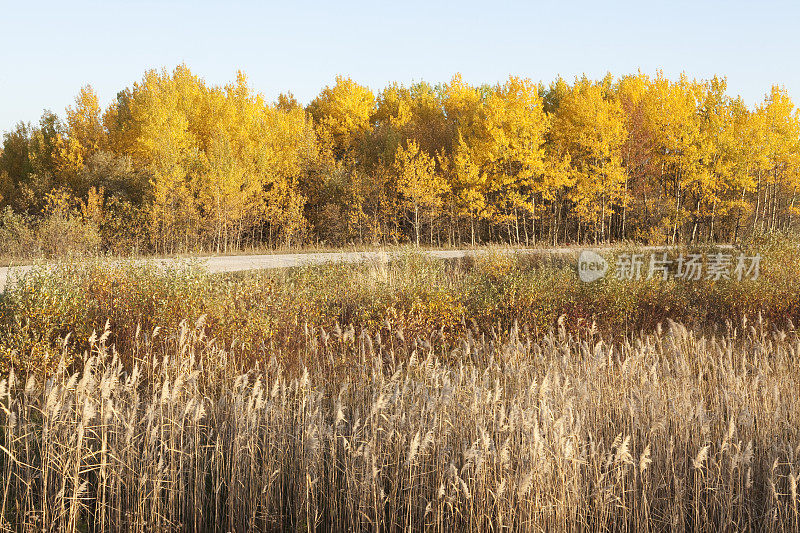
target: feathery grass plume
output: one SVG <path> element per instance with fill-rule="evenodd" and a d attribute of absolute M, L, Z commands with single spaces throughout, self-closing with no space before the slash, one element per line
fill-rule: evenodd
<path fill-rule="evenodd" d="M 645 472 L 652 463 L 650 444 L 647 444 L 641 455 L 638 464 L 640 474 L 641 473 Z"/>
<path fill-rule="evenodd" d="M 798 401 L 797 337 L 726 331 L 720 334 L 691 330 L 674 322 L 662 334 L 642 332 L 626 343 L 601 334 L 590 339 L 570 329 L 538 336 L 522 325 L 505 333 L 468 329 L 454 346 L 469 345 L 472 356 L 450 355 L 448 338 L 432 331 L 412 351 L 410 342 L 390 365 L 382 355 L 393 340 L 373 343 L 371 358 L 350 342 L 328 342 L 328 352 L 341 367 L 332 367 L 324 357 L 305 357 L 301 366 L 284 351 L 248 368 L 237 358 L 243 348 L 223 346 L 198 327 L 187 327 L 141 349 L 133 363 L 99 340 L 82 364 L 22 375 L 10 370 L 0 381 L 0 488 L 5 504 L 0 507 L 2 526 L 16 530 L 276 530 L 323 529 L 340 531 L 379 529 L 487 530 L 502 524 L 514 530 L 667 529 L 696 524 L 698 530 L 792 529 L 798 523 L 796 463 L 800 434 L 794 409 L 779 408 L 781 402 Z M 355 340 L 363 346 L 375 333 L 365 329 Z M 342 340 L 353 325 L 341 324 Z M 648 442 L 634 460 L 639 441 Z"/>

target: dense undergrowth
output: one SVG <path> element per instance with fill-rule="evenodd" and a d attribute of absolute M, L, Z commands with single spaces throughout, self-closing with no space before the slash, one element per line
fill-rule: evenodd
<path fill-rule="evenodd" d="M 193 323 L 203 316 L 205 333 L 223 346 L 241 350 L 252 363 L 279 352 L 289 356 L 297 352 L 304 327 L 319 326 L 330 332 L 347 324 L 356 332 L 401 331 L 407 336 L 428 335 L 433 331 L 446 338 L 454 338 L 469 326 L 506 331 L 517 321 L 535 336 L 543 334 L 560 322 L 574 330 L 598 330 L 615 339 L 651 329 L 669 318 L 696 328 L 715 328 L 730 320 L 760 317 L 780 327 L 800 318 L 800 259 L 794 241 L 774 238 L 748 245 L 748 253 L 760 252 L 763 257 L 759 280 L 680 281 L 642 280 L 619 281 L 612 275 L 588 285 L 577 280 L 574 257 L 497 253 L 475 259 L 444 262 L 410 254 L 388 263 L 343 264 L 224 275 L 209 275 L 200 264 L 188 262 L 168 269 L 152 263 L 125 261 L 66 262 L 37 268 L 9 285 L 0 300 L 0 360 L 6 369 L 52 369 L 60 353 L 61 339 L 69 333 L 69 357 L 82 354 L 92 333 L 110 323 L 111 341 L 123 356 L 131 354 L 140 340 L 159 328 L 161 337 L 174 336 L 182 319 Z"/>

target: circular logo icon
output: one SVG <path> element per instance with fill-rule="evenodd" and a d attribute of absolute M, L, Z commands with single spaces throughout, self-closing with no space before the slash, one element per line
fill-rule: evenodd
<path fill-rule="evenodd" d="M 578 270 L 579 278 L 584 282 L 593 282 L 603 277 L 606 273 L 608 269 L 608 262 L 598 253 L 591 250 L 582 250 L 578 259 Z"/>

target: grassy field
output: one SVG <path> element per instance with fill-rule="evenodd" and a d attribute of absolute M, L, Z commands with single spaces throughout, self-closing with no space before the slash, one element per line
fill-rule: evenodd
<path fill-rule="evenodd" d="M 592 284 L 579 283 L 570 258 L 499 255 L 443 263 L 412 254 L 391 263 L 354 264 L 213 276 L 190 263 L 164 271 L 139 263 L 76 262 L 35 269 L 8 289 L 0 301 L 0 351 L 4 368 L 0 391 L 0 476 L 2 527 L 20 531 L 193 530 L 488 530 L 561 531 L 584 530 L 798 530 L 797 477 L 800 473 L 800 340 L 794 326 L 800 318 L 799 261 L 794 242 L 776 239 L 752 244 L 763 256 L 761 277 L 755 281 L 619 281 L 610 276 Z"/>

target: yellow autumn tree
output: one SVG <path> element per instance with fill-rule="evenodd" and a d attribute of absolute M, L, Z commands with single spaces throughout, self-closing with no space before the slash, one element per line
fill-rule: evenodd
<path fill-rule="evenodd" d="M 700 118 L 698 111 L 698 103 L 704 92 L 703 87 L 697 83 L 689 80 L 684 74 L 675 82 L 666 78 L 659 72 L 648 91 L 646 107 L 646 122 L 654 141 L 653 162 L 661 190 L 670 197 L 671 205 L 664 214 L 667 219 L 666 224 L 670 226 L 668 236 L 673 243 L 680 237 L 679 231 L 690 216 L 690 212 L 687 208 L 687 186 L 696 181 L 697 175 L 701 173 Z"/>
<path fill-rule="evenodd" d="M 253 239 L 257 231 L 261 240 L 265 229 L 269 243 L 279 240 L 287 246 L 299 240 L 307 229 L 304 214 L 305 199 L 299 189 L 308 161 L 315 157 L 315 141 L 313 129 L 301 107 L 278 104 L 271 106 L 266 104 L 263 97 L 249 87 L 244 73 L 239 72 L 235 83 L 222 88 L 211 88 L 207 90 L 202 118 L 195 129 L 206 167 L 198 178 L 200 207 L 212 223 L 214 233 L 212 240 L 216 249 L 240 248 L 243 237 L 249 233 Z"/>
<path fill-rule="evenodd" d="M 435 160 L 419 148 L 418 144 L 413 140 L 408 142 L 406 147 L 398 149 L 395 159 L 394 168 L 397 175 L 397 187 L 407 214 L 413 228 L 415 243 L 418 247 L 420 243 L 421 225 L 425 218 L 429 219 L 431 226 L 443 203 L 443 196 L 449 191 L 449 187 L 443 178 L 435 172 Z M 431 229 L 431 241 L 433 241 L 433 229 Z"/>
<path fill-rule="evenodd" d="M 476 225 L 479 221 L 490 217 L 490 213 L 487 198 L 486 174 L 481 173 L 479 165 L 462 136 L 459 137 L 452 159 L 452 175 L 449 183 L 455 198 L 455 205 L 456 215 L 460 218 L 465 218 L 469 219 L 471 241 L 472 245 L 476 245 Z"/>
<path fill-rule="evenodd" d="M 286 246 L 295 245 L 305 234 L 308 225 L 303 213 L 308 197 L 303 191 L 304 185 L 308 180 L 309 167 L 314 165 L 318 154 L 313 127 L 302 109 L 297 108 L 287 111 L 270 106 L 265 112 L 255 137 L 264 143 L 257 153 L 256 161 L 264 180 L 262 187 L 264 191 L 263 203 L 270 231 Z"/>
<path fill-rule="evenodd" d="M 360 139 L 371 130 L 371 118 L 375 108 L 375 98 L 372 92 L 366 87 L 358 84 L 351 79 L 337 76 L 335 85 L 326 87 L 308 106 L 308 110 L 314 120 L 321 138 L 323 142 L 330 143 L 337 157 L 342 158 L 351 153 L 356 147 Z"/>
<path fill-rule="evenodd" d="M 520 216 L 527 215 L 525 219 L 530 219 L 532 232 L 536 214 L 536 197 L 544 192 L 543 186 L 545 133 L 548 127 L 548 118 L 545 114 L 538 89 L 531 80 L 511 76 L 504 85 L 498 85 L 492 89 L 483 107 L 486 136 L 483 153 L 484 160 L 480 166 L 487 175 L 489 187 L 495 206 L 495 212 L 504 215 L 505 220 L 513 221 L 516 243 L 521 242 L 520 229 Z M 529 224 L 522 224 L 527 243 L 529 239 L 528 230 Z"/>
<path fill-rule="evenodd" d="M 101 110 L 97 96 L 91 85 L 86 85 L 80 89 L 79 93 L 75 100 L 75 107 L 69 106 L 66 111 L 68 131 L 70 139 L 76 141 L 83 151 L 84 160 L 89 153 L 101 149 L 104 145 L 105 132 L 101 120 Z"/>
<path fill-rule="evenodd" d="M 715 77 L 704 84 L 704 92 L 698 102 L 699 126 L 699 165 L 696 172 L 688 175 L 688 179 L 684 181 L 684 189 L 691 199 L 687 209 L 693 220 L 690 237 L 692 241 L 699 237 L 698 232 L 701 225 L 706 228 L 708 238 L 714 241 L 717 228 L 717 221 L 728 216 L 732 210 L 741 207 L 741 198 L 755 187 L 742 158 L 749 156 L 741 148 L 741 141 L 746 132 L 746 115 L 741 101 L 732 99 L 726 95 L 727 80 Z"/>
<path fill-rule="evenodd" d="M 151 235 L 155 249 L 165 252 L 194 248 L 197 244 L 199 225 L 193 180 L 197 170 L 201 168 L 200 153 L 196 137 L 190 129 L 192 111 L 201 108 L 203 88 L 201 81 L 182 65 L 172 73 L 152 71 L 147 72 L 141 83 L 134 85 L 130 101 L 131 125 L 134 131 L 133 155 L 150 169 L 151 177 Z"/>
<path fill-rule="evenodd" d="M 800 148 L 800 116 L 786 90 L 779 86 L 773 86 L 763 102 L 756 110 L 756 119 L 759 123 L 760 141 L 763 148 L 759 160 L 754 228 L 757 226 L 762 233 L 776 230 L 781 224 L 782 219 L 788 224 L 796 214 L 796 193 L 800 180 L 800 164 L 798 152 Z"/>
<path fill-rule="evenodd" d="M 621 150 L 627 135 L 622 107 L 604 82 L 592 82 L 584 78 L 577 81 L 561 101 L 555 114 L 551 136 L 558 148 L 557 152 L 569 156 L 574 182 L 570 195 L 577 218 L 593 235 L 595 240 L 606 240 L 610 237 L 609 220 L 615 209 L 627 203 L 625 188 L 626 175 L 623 167 Z"/>
<path fill-rule="evenodd" d="M 456 218 L 468 218 L 472 243 L 476 243 L 477 225 L 482 221 L 492 219 L 493 210 L 488 198 L 489 190 L 488 176 L 483 170 L 488 135 L 480 119 L 483 105 L 483 100 L 480 90 L 465 82 L 460 74 L 456 74 L 442 89 L 442 105 L 452 139 L 452 170 L 449 182 L 455 200 L 454 205 Z"/>
<path fill-rule="evenodd" d="M 75 99 L 75 106 L 68 106 L 66 110 L 67 121 L 64 135 L 58 133 L 54 152 L 55 170 L 61 183 L 68 185 L 77 193 L 82 193 L 89 188 L 88 184 L 82 182 L 84 167 L 91 155 L 106 147 L 106 133 L 101 122 L 101 110 L 98 99 L 93 89 L 90 85 L 83 86 Z"/>

